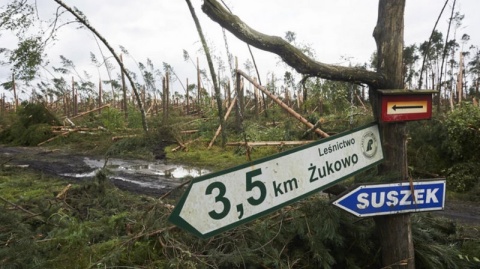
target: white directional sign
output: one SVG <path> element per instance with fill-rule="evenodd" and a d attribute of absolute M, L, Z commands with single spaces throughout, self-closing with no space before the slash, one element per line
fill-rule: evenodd
<path fill-rule="evenodd" d="M 377 124 L 371 124 L 339 135 L 323 139 L 301 147 L 223 171 L 206 175 L 194 179 L 168 219 L 176 225 L 185 229 L 198 236 L 206 238 L 250 221 L 333 185 L 339 181 L 375 165 L 383 160 L 383 153 Z"/>

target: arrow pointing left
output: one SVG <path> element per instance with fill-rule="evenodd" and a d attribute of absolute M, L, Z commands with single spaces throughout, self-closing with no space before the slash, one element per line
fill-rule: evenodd
<path fill-rule="evenodd" d="M 441 210 L 444 208 L 445 196 L 445 180 L 413 182 L 413 193 L 410 183 L 406 182 L 387 184 L 363 185 L 359 186 L 332 202 L 332 204 L 358 217 L 362 217 L 413 212 Z"/>
<path fill-rule="evenodd" d="M 422 109 L 423 107 L 422 105 L 416 106 L 399 106 L 395 105 L 391 108 L 396 111 L 398 109 Z"/>
<path fill-rule="evenodd" d="M 378 125 L 374 123 L 362 127 L 275 155 L 223 171 L 206 175 L 194 179 L 169 217 L 171 222 L 202 238 L 209 237 L 260 217 L 313 194 L 357 173 L 375 165 L 383 160 L 383 151 L 381 146 Z"/>

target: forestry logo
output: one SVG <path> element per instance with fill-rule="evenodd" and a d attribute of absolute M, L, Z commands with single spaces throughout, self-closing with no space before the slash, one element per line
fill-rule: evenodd
<path fill-rule="evenodd" d="M 371 158 L 375 156 L 378 149 L 378 140 L 374 133 L 370 131 L 367 131 L 363 136 L 361 142 L 362 151 L 364 155 L 368 158 Z"/>

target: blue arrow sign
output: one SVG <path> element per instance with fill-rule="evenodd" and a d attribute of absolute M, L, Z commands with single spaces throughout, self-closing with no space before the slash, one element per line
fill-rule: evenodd
<path fill-rule="evenodd" d="M 332 202 L 333 204 L 358 217 L 362 217 L 413 212 L 428 211 L 443 210 L 445 199 L 445 180 L 436 180 L 434 181 L 428 181 L 414 182 L 412 186 L 407 182 L 389 184 L 367 185 L 362 185 L 357 187 L 345 195 Z"/>

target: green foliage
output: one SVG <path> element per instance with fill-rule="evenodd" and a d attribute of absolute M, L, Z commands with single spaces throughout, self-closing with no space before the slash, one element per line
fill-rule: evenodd
<path fill-rule="evenodd" d="M 2 268 L 99 268 L 120 267 L 153 268 L 381 268 L 379 243 L 375 230 L 374 222 L 370 219 L 360 220 L 330 205 L 323 195 L 316 195 L 247 224 L 207 240 L 202 240 L 167 223 L 173 201 L 164 201 L 145 196 L 135 195 L 120 191 L 109 182 L 105 171 L 100 171 L 94 180 L 83 182 L 69 182 L 10 168 L 2 168 L 0 172 L 0 195 L 3 199 L 29 210 L 31 214 L 5 203 L 1 206 L 7 210 L 0 215 L 0 262 Z M 417 268 L 475 268 L 480 247 L 479 238 L 469 235 L 469 240 L 454 222 L 417 213 L 412 220 Z M 54 198 L 68 183 L 73 185 L 62 199 Z"/>
<path fill-rule="evenodd" d="M 480 184 L 480 168 L 478 164 L 480 161 L 480 152 L 477 147 L 480 143 L 480 108 L 474 106 L 469 103 L 462 103 L 462 106 L 447 114 L 444 119 L 437 118 L 430 121 L 410 123 L 410 134 L 412 138 L 409 144 L 409 162 L 414 165 L 413 172 L 417 172 L 421 175 L 425 172 L 443 175 L 447 177 L 448 190 L 459 192 L 465 192 L 476 189 L 474 187 Z"/>
<path fill-rule="evenodd" d="M 41 64 L 42 64 L 43 60 L 44 43 L 41 37 L 30 37 L 20 41 L 17 48 L 10 54 L 9 61 L 13 66 L 13 71 L 16 76 L 21 79 L 26 81 L 30 81 L 34 79 L 38 69 Z"/>
<path fill-rule="evenodd" d="M 30 126 L 23 132 L 22 136 L 15 140 L 15 143 L 20 145 L 27 146 L 35 146 L 42 142 L 43 142 L 54 136 L 53 132 L 52 134 L 51 126 L 47 124 L 36 124 Z"/>
<path fill-rule="evenodd" d="M 446 149 L 453 161 L 467 161 L 480 162 L 480 152 L 478 149 L 478 145 L 480 145 L 480 108 L 468 103 L 462 103 L 462 105 L 449 114 L 445 122 L 447 134 L 446 141 Z"/>
<path fill-rule="evenodd" d="M 129 106 L 128 110 L 128 114 L 127 127 L 130 128 L 138 128 L 138 129 L 142 128 L 142 124 L 141 113 L 135 106 Z"/>
<path fill-rule="evenodd" d="M 466 192 L 473 189 L 472 188 L 480 184 L 480 168 L 477 162 L 462 162 L 453 164 L 444 171 L 448 176 L 447 185 L 448 189 L 457 192 Z"/>
<path fill-rule="evenodd" d="M 124 126 L 124 121 L 125 117 L 123 113 L 120 110 L 108 108 L 109 109 L 103 109 L 100 116 L 99 120 L 102 125 L 106 128 L 110 130 L 113 130 L 119 128 L 123 128 Z"/>
<path fill-rule="evenodd" d="M 16 145 L 29 146 L 35 146 L 39 143 L 51 138 L 53 134 L 50 128 L 51 125 L 60 125 L 59 120 L 42 104 L 36 104 L 24 103 L 19 109 L 15 117 L 15 120 L 11 126 L 0 133 L 0 141 L 4 143 L 11 143 Z"/>
<path fill-rule="evenodd" d="M 27 128 L 32 125 L 37 124 L 43 124 L 41 123 L 52 125 L 60 125 L 60 122 L 53 113 L 52 113 L 41 103 L 23 103 L 17 114 L 18 114 L 18 120 L 23 126 Z"/>
<path fill-rule="evenodd" d="M 443 149 L 444 142 L 446 138 L 445 126 L 442 120 L 437 118 L 435 118 L 429 121 L 417 121 L 408 123 L 409 131 L 409 136 L 412 138 L 408 140 L 408 158 L 410 165 L 413 165 L 415 169 L 414 173 L 427 171 L 433 173 L 439 174 L 451 162 Z"/>

